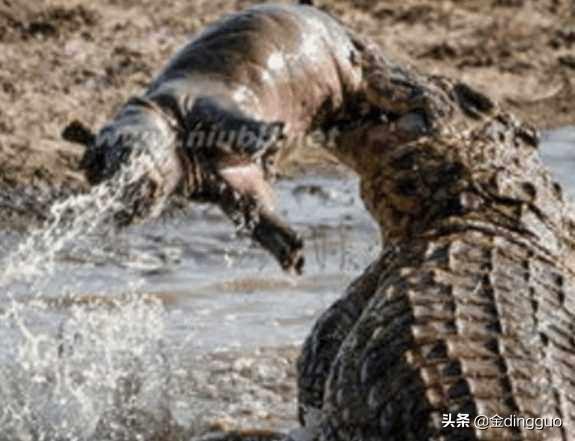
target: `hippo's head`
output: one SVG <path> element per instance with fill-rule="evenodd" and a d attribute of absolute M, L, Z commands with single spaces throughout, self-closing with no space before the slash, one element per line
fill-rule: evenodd
<path fill-rule="evenodd" d="M 145 100 L 132 98 L 108 124 L 103 127 L 88 148 L 81 162 L 81 166 L 85 171 L 87 179 L 91 185 L 96 185 L 115 176 L 121 169 L 134 162 L 137 157 L 140 164 L 149 161 L 147 173 L 157 181 L 173 175 L 177 164 L 175 152 L 177 139 L 175 129 L 168 116 L 162 113 L 157 107 Z M 160 185 L 165 186 L 167 182 L 156 182 Z"/>
<path fill-rule="evenodd" d="M 130 222 L 134 219 L 147 215 L 156 204 L 170 195 L 175 191 L 183 177 L 183 165 L 178 153 L 176 133 L 168 118 L 146 102 L 138 99 L 132 99 L 122 108 L 118 114 L 94 136 L 77 123 L 69 126 L 62 135 L 66 139 L 84 144 L 86 149 L 80 165 L 89 184 L 96 185 L 107 182 L 122 194 L 121 201 L 125 208 L 121 214 L 122 223 Z"/>

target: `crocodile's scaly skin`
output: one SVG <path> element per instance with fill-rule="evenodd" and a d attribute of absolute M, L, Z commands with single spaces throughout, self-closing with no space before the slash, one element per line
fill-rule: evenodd
<path fill-rule="evenodd" d="M 290 64 L 283 64 L 285 78 L 298 78 L 289 83 L 277 80 L 274 88 L 254 89 L 272 118 L 304 134 L 317 127 L 329 135 L 326 147 L 360 176 L 362 199 L 380 226 L 384 247 L 380 256 L 349 288 L 344 296 L 323 314 L 305 343 L 299 362 L 299 411 L 303 429 L 295 432 L 291 438 L 337 441 L 575 440 L 575 281 L 573 221 L 559 186 L 552 180 L 539 158 L 537 132 L 508 114 L 488 98 L 465 84 L 440 77 L 423 75 L 387 60 L 380 47 L 312 10 L 292 7 L 285 9 L 256 9 L 236 18 L 241 25 L 266 33 L 267 13 L 286 24 L 282 52 L 300 54 L 297 75 Z M 476 416 L 561 419 L 561 427 L 533 430 L 517 426 L 480 430 L 472 424 Z M 442 427 L 444 414 L 469 414 L 469 427 Z M 303 33 L 311 25 L 328 30 L 339 39 L 306 40 Z M 221 38 L 221 50 L 236 49 L 225 23 L 210 29 Z M 238 74 L 252 67 L 250 59 L 238 51 L 235 64 L 220 64 Z M 254 44 L 260 41 L 247 32 L 246 41 Z"/>
<path fill-rule="evenodd" d="M 399 109 L 393 123 L 376 121 L 341 130 L 334 152 L 361 175 L 363 201 L 382 228 L 384 250 L 381 256 L 319 320 L 305 343 L 299 362 L 300 420 L 323 440 L 418 440 L 574 440 L 575 436 L 575 275 L 573 263 L 573 224 L 560 189 L 540 162 L 535 131 L 515 120 L 483 96 L 464 85 L 441 77 L 413 77 L 424 104 L 417 113 Z M 475 415 L 510 417 L 561 418 L 563 427 L 538 430 L 518 427 L 478 430 L 473 425 Z M 470 414 L 470 427 L 442 427 L 443 414 Z M 368 72 L 389 71 L 389 66 L 376 60 Z M 381 108 L 393 112 L 388 103 Z"/>

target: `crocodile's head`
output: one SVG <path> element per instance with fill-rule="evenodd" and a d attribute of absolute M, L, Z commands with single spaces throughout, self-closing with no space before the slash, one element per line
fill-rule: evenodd
<path fill-rule="evenodd" d="M 528 210 L 522 210 L 523 205 L 538 201 L 538 207 L 543 207 L 560 197 L 558 187 L 553 185 L 537 154 L 537 132 L 501 111 L 487 97 L 463 84 L 440 78 L 431 77 L 421 84 L 428 105 L 398 110 L 392 109 L 349 129 L 341 129 L 335 141 L 334 151 L 341 161 L 353 168 L 360 176 L 362 197 L 368 209 L 381 227 L 384 240 L 388 242 L 404 241 L 440 226 L 445 220 L 476 219 L 483 221 L 529 226 L 520 217 Z"/>

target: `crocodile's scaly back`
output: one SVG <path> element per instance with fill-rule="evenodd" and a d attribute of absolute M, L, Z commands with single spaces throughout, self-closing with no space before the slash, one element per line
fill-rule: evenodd
<path fill-rule="evenodd" d="M 472 419 L 477 415 L 562 418 L 564 426 L 561 430 L 530 431 L 495 429 L 477 433 L 477 439 L 573 439 L 573 385 L 575 381 L 573 328 L 575 308 L 572 283 L 566 282 L 566 274 L 545 256 L 533 251 L 524 243 L 492 233 L 470 229 L 404 245 L 395 252 L 395 260 L 389 263 L 393 271 L 383 273 L 376 291 L 341 347 L 331 369 L 323 405 L 329 439 L 387 439 L 391 440 L 474 439 L 472 429 L 441 428 L 442 414 L 469 414 Z"/>
<path fill-rule="evenodd" d="M 407 75 L 375 53 L 365 78 L 383 85 L 369 100 L 375 105 L 381 93 L 381 108 L 391 119 L 340 127 L 333 152 L 360 175 L 363 201 L 380 226 L 385 248 L 381 258 L 371 268 L 379 268 L 377 277 L 369 270 L 350 289 L 347 295 L 322 316 L 307 341 L 300 359 L 300 410 L 304 423 L 317 426 L 323 440 L 570 440 L 575 439 L 575 269 L 573 265 L 573 222 L 561 189 L 539 160 L 537 132 L 501 110 L 495 103 L 466 85 L 442 78 Z M 545 418 L 548 424 L 562 422 L 562 427 L 535 429 L 517 427 L 479 429 L 474 427 L 475 416 Z M 393 74 L 409 78 L 416 102 L 410 109 L 409 100 L 402 96 L 397 107 L 386 92 L 393 83 Z M 456 421 L 458 414 L 469 415 L 467 427 L 441 423 L 449 415 Z"/>

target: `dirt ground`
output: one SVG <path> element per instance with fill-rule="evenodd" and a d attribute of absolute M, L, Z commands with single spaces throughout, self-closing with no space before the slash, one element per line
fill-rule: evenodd
<path fill-rule="evenodd" d="M 97 129 L 130 95 L 139 94 L 179 46 L 203 26 L 223 13 L 241 9 L 257 2 L 249 0 L 136 0 L 0 0 L 0 213 L 26 211 L 41 194 L 80 188 L 84 185 L 76 164 L 82 149 L 61 140 L 61 131 L 72 119 L 78 119 Z M 353 27 L 378 39 L 392 57 L 414 65 L 422 71 L 445 74 L 465 80 L 505 103 L 522 117 L 543 128 L 575 124 L 573 105 L 575 98 L 575 1 L 568 0 L 316 0 L 316 4 L 338 16 Z"/>

